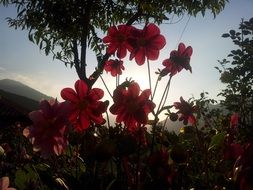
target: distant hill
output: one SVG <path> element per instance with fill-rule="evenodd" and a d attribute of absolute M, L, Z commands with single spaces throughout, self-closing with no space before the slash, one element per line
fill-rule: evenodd
<path fill-rule="evenodd" d="M 38 110 L 39 108 L 39 102 L 35 100 L 22 96 L 11 93 L 1 90 L 0 91 L 0 102 L 5 104 L 6 105 L 10 106 L 16 109 L 25 114 L 27 114 L 32 111 L 34 110 Z M 1 111 L 4 111 L 2 107 L 1 106 L 0 112 L 1 114 Z"/>
<path fill-rule="evenodd" d="M 48 96 L 26 85 L 20 82 L 14 80 L 8 79 L 3 79 L 1 80 L 0 81 L 0 89 L 7 92 L 21 96 L 29 98 L 34 100 L 39 101 L 42 99 L 48 99 L 52 98 Z"/>
<path fill-rule="evenodd" d="M 182 121 L 176 121 L 174 122 L 169 119 L 168 119 L 165 126 L 166 129 L 171 132 L 173 131 L 177 134 L 178 134 L 180 130 L 184 125 Z M 224 107 L 219 104 L 209 104 L 208 106 L 210 110 L 218 109 L 222 112 L 221 113 L 225 115 L 229 113 Z M 164 125 L 165 120 L 162 121 L 158 123 L 161 125 Z M 200 124 L 202 122 L 203 124 L 203 120 L 200 120 Z"/>

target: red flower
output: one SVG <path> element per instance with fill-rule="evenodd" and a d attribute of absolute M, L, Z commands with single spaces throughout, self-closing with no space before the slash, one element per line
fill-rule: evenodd
<path fill-rule="evenodd" d="M 116 120 L 116 122 L 121 123 L 119 122 L 124 122 L 124 123 L 128 129 L 132 129 L 138 126 L 136 125 L 139 124 L 146 124 L 148 120 L 148 114 L 155 108 L 155 104 L 150 100 L 148 99 L 151 93 L 152 92 L 148 89 L 144 90 L 139 96 L 140 90 L 140 88 L 138 84 L 134 82 L 133 82 L 129 84 L 128 88 L 126 88 L 121 85 L 117 87 L 113 94 L 113 99 L 114 103 L 110 108 L 111 113 L 115 115 L 117 115 Z"/>
<path fill-rule="evenodd" d="M 66 147 L 68 143 L 65 132 L 67 128 L 66 126 L 68 113 L 69 108 L 67 102 L 59 103 L 54 99 L 49 100 L 51 101 L 43 100 L 40 103 L 40 110 L 32 111 L 29 115 L 30 119 L 33 121 L 33 125 L 24 129 L 23 133 L 26 137 L 30 139 L 33 145 L 34 151 L 40 151 L 43 157 L 47 157 L 54 152 L 56 155 L 60 155 Z"/>
<path fill-rule="evenodd" d="M 132 35 L 129 40 L 129 42 L 133 48 L 130 55 L 130 59 L 131 61 L 134 57 L 137 64 L 140 65 L 144 64 L 146 57 L 150 60 L 156 60 L 159 56 L 159 51 L 165 46 L 166 42 L 164 36 L 160 34 L 160 30 L 156 25 L 152 24 L 147 24 L 149 25 L 145 26 L 143 30 L 136 29 L 132 31 Z"/>
<path fill-rule="evenodd" d="M 117 60 L 119 59 L 113 60 L 109 59 L 111 60 L 106 61 L 104 68 L 105 71 L 110 72 L 111 72 L 111 74 L 114 78 L 116 75 L 120 75 L 122 74 L 122 70 L 124 70 L 125 69 L 123 65 L 123 61 Z"/>
<path fill-rule="evenodd" d="M 87 85 L 84 81 L 80 80 L 77 80 L 75 84 L 75 91 L 71 88 L 65 88 L 61 91 L 61 95 L 63 99 L 69 101 L 70 103 L 71 109 L 71 113 L 69 117 L 70 122 L 73 124 L 75 130 L 79 132 L 81 132 L 89 127 L 91 122 L 93 122 L 97 124 L 102 124 L 104 121 L 102 114 L 106 111 L 107 107 L 107 103 L 100 101 L 99 101 L 104 95 L 104 91 L 98 88 L 89 89 Z"/>
<path fill-rule="evenodd" d="M 230 119 L 230 125 L 232 128 L 236 128 L 238 126 L 239 118 L 239 114 L 237 113 L 233 113 Z"/>
<path fill-rule="evenodd" d="M 196 108 L 195 107 L 194 105 L 193 107 L 193 103 L 189 103 L 185 101 L 181 96 L 180 98 L 180 102 L 174 102 L 174 107 L 179 110 L 177 113 L 180 114 L 179 121 L 183 121 L 184 124 L 187 125 L 189 121 L 193 126 L 196 122 L 196 119 L 194 115 L 192 114 L 194 113 Z"/>
<path fill-rule="evenodd" d="M 112 54 L 114 54 L 117 50 L 117 56 L 120 60 L 121 59 L 125 57 L 127 53 L 127 49 L 130 50 L 131 50 L 131 46 L 129 45 L 128 40 L 127 40 L 130 35 L 131 31 L 133 27 L 132 26 L 122 25 L 117 26 L 119 27 L 114 26 L 110 27 L 108 31 L 108 35 L 103 38 L 103 42 L 108 44 L 107 53 Z"/>
<path fill-rule="evenodd" d="M 180 43 L 178 47 L 178 50 L 173 50 L 170 54 L 170 58 L 163 61 L 163 65 L 166 67 L 162 71 L 164 75 L 167 75 L 169 72 L 171 76 L 172 76 L 179 72 L 184 68 L 184 69 L 192 71 L 190 64 L 190 58 L 192 54 L 193 51 L 191 46 L 188 46 L 187 49 L 183 43 Z"/>

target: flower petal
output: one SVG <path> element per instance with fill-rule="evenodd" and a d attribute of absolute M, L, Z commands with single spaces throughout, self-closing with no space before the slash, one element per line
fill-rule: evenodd
<path fill-rule="evenodd" d="M 127 54 L 127 50 L 125 46 L 120 46 L 117 51 L 117 56 L 119 59 L 123 59 L 126 55 Z"/>
<path fill-rule="evenodd" d="M 81 101 L 86 95 L 88 91 L 88 87 L 86 83 L 82 80 L 77 80 L 75 83 L 75 88 L 78 96 Z"/>
<path fill-rule="evenodd" d="M 138 96 L 140 92 L 140 88 L 138 84 L 139 83 L 134 82 L 130 84 L 128 88 L 129 96 L 134 97 L 138 97 Z"/>
<path fill-rule="evenodd" d="M 42 100 L 40 103 L 40 107 L 43 112 L 44 116 L 47 118 L 49 118 L 53 113 L 52 107 L 51 106 L 47 100 Z"/>
<path fill-rule="evenodd" d="M 152 24 L 148 24 L 143 30 L 145 31 L 145 38 L 151 38 L 152 37 L 160 34 L 160 31 L 159 26 L 158 28 L 155 24 L 151 23 Z"/>
<path fill-rule="evenodd" d="M 181 55 L 184 53 L 185 49 L 185 45 L 182 43 L 181 42 L 178 46 L 178 54 Z"/>
<path fill-rule="evenodd" d="M 193 52 L 193 50 L 191 46 L 189 46 L 185 49 L 184 54 L 184 56 L 188 57 L 192 57 L 191 56 Z"/>
<path fill-rule="evenodd" d="M 161 49 L 166 45 L 166 40 L 164 36 L 162 35 L 160 35 L 158 36 L 153 39 L 152 40 L 151 44 L 153 48 L 160 50 Z"/>
<path fill-rule="evenodd" d="M 152 60 L 157 60 L 159 56 L 159 50 L 153 49 L 149 49 L 148 48 L 147 53 L 146 57 L 147 55 L 147 59 Z"/>
<path fill-rule="evenodd" d="M 90 90 L 89 95 L 90 98 L 95 101 L 100 100 L 102 97 L 103 99 L 104 93 L 105 92 L 101 89 L 97 88 L 94 88 Z"/>
<path fill-rule="evenodd" d="M 139 99 L 140 101 L 144 101 L 148 100 L 150 95 L 151 95 L 151 90 L 150 89 L 146 89 L 145 91 L 144 89 L 140 95 Z"/>
<path fill-rule="evenodd" d="M 145 61 L 145 50 L 142 46 L 142 48 L 140 48 L 136 51 L 133 51 L 130 55 L 130 61 L 134 56 L 135 58 L 135 60 L 138 65 L 143 65 Z"/>
<path fill-rule="evenodd" d="M 29 113 L 29 117 L 35 124 L 38 123 L 39 123 L 44 120 L 44 118 L 43 114 L 41 110 L 37 110 L 39 111 L 33 111 Z"/>
<path fill-rule="evenodd" d="M 61 97 L 65 100 L 67 100 L 71 102 L 77 103 L 79 100 L 79 99 L 75 91 L 71 88 L 66 88 L 62 89 L 61 93 Z"/>
<path fill-rule="evenodd" d="M 90 120 L 85 113 L 81 113 L 83 114 L 80 114 L 80 119 L 79 117 L 80 120 L 81 128 L 84 130 L 88 128 L 90 124 Z"/>

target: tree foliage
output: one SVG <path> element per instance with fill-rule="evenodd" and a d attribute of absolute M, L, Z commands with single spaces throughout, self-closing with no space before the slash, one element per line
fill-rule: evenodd
<path fill-rule="evenodd" d="M 242 20 L 238 31 L 232 30 L 226 33 L 221 36 L 225 38 L 230 38 L 233 42 L 238 48 L 231 51 L 228 56 L 230 60 L 224 59 L 218 62 L 222 65 L 222 69 L 217 68 L 221 74 L 220 80 L 228 86 L 219 94 L 225 97 L 225 101 L 223 103 L 230 111 L 240 112 L 242 119 L 245 124 L 252 124 L 253 115 L 253 64 L 253 17 L 247 21 Z"/>
<path fill-rule="evenodd" d="M 195 16 L 200 12 L 204 17 L 205 11 L 210 10 L 215 17 L 224 7 L 228 0 L 163 0 L 159 1 L 153 0 L 119 0 L 115 1 L 111 0 L 18 0 L 0 0 L 0 4 L 6 6 L 11 5 L 15 5 L 17 9 L 17 18 L 8 18 L 9 26 L 29 30 L 29 40 L 38 45 L 41 50 L 44 50 L 46 55 L 52 53 L 55 58 L 61 60 L 67 65 L 74 66 L 80 79 L 84 80 L 91 85 L 95 82 L 102 70 L 105 62 L 110 56 L 104 53 L 104 47 L 101 40 L 97 33 L 101 31 L 105 32 L 111 25 L 116 25 L 120 23 L 125 23 L 129 24 L 151 21 L 160 24 L 168 19 L 169 14 L 181 15 L 186 14 Z M 86 53 L 88 48 L 94 51 L 98 60 L 97 69 L 89 78 L 86 73 L 86 65 L 92 63 L 87 63 L 86 58 Z"/>

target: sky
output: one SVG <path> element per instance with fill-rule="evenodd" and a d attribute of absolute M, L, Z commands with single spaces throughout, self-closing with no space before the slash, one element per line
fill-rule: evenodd
<path fill-rule="evenodd" d="M 230 40 L 221 37 L 222 34 L 227 32 L 231 29 L 237 29 L 242 17 L 246 20 L 253 17 L 253 0 L 230 0 L 230 3 L 226 5 L 225 9 L 215 18 L 210 13 L 206 13 L 205 18 L 200 15 L 196 17 L 191 17 L 187 25 L 188 17 L 186 14 L 179 23 L 175 17 L 168 22 L 177 23 L 171 24 L 167 23 L 160 26 L 161 34 L 165 36 L 167 42 L 165 47 L 161 50 L 159 59 L 155 61 L 150 61 L 151 68 L 151 72 L 154 73 L 158 68 L 163 69 L 162 61 L 169 57 L 170 51 L 176 49 L 179 42 L 192 46 L 193 50 L 193 54 L 191 58 L 192 73 L 185 70 L 173 77 L 167 103 L 178 101 L 181 96 L 187 99 L 192 97 L 199 98 L 199 94 L 204 91 L 209 93 L 209 98 L 222 99 L 216 95 L 225 87 L 219 80 L 219 73 L 214 67 L 219 65 L 217 60 L 221 60 L 226 57 L 233 48 L 236 48 Z M 38 49 L 40 48 L 28 40 L 28 31 L 19 29 L 9 28 L 5 17 L 15 17 L 17 11 L 12 7 L 3 7 L 1 4 L 0 9 L 0 79 L 7 78 L 19 81 L 46 94 L 61 100 L 60 93 L 61 89 L 68 87 L 73 87 L 78 77 L 74 69 L 68 68 L 61 62 L 52 59 L 52 56 L 45 56 L 43 52 Z M 133 61 L 125 60 L 125 73 L 121 78 L 121 83 L 127 77 L 132 78 L 140 84 L 141 89 L 149 88 L 147 70 L 147 65 L 139 66 Z M 115 86 L 115 79 L 110 76 L 110 74 L 104 73 L 103 77 L 112 92 Z M 89 52 L 88 56 L 89 72 L 91 74 L 95 66 L 96 60 L 93 53 Z M 157 102 L 165 86 L 167 78 L 162 81 L 158 89 L 156 100 Z M 104 88 L 100 80 L 93 87 Z M 152 88 L 156 79 L 156 75 L 152 74 Z M 105 91 L 105 99 L 110 98 Z"/>

